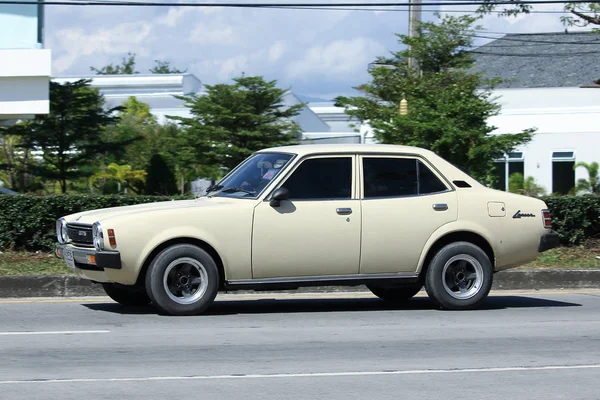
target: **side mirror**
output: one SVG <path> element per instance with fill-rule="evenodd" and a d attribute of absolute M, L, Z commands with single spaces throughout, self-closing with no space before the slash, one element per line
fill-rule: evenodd
<path fill-rule="evenodd" d="M 287 188 L 281 187 L 274 191 L 270 201 L 270 206 L 275 207 L 279 207 L 282 200 L 287 200 L 289 197 L 289 192 Z"/>

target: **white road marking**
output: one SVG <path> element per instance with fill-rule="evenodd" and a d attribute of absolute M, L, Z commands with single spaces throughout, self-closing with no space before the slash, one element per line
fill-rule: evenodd
<path fill-rule="evenodd" d="M 46 335 L 69 334 L 90 334 L 111 333 L 107 330 L 87 330 L 85 331 L 24 331 L 4 332 L 0 332 L 0 336 L 23 335 Z"/>
<path fill-rule="evenodd" d="M 0 384 L 23 384 L 46 383 L 89 383 L 112 382 L 134 382 L 157 381 L 182 381 L 238 379 L 290 378 L 321 377 L 377 376 L 378 375 L 410 375 L 433 374 L 468 373 L 508 372 L 525 371 L 540 371 L 563 370 L 592 369 L 596 369 L 600 368 L 600 364 L 593 364 L 589 365 L 557 365 L 522 367 L 502 367 L 450 369 L 408 370 L 370 371 L 340 372 L 289 373 L 269 374 L 242 374 L 220 375 L 175 376 L 134 377 L 124 378 L 107 378 L 41 379 L 19 380 L 10 380 L 0 381 Z"/>

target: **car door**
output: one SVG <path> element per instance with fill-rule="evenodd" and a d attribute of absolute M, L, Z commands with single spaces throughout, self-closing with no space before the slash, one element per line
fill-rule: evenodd
<path fill-rule="evenodd" d="M 458 206 L 456 193 L 433 167 L 423 158 L 408 156 L 374 156 L 366 155 L 360 157 L 361 193 L 361 207 L 363 220 L 362 231 L 362 246 L 360 268 L 361 274 L 378 273 L 410 272 L 416 270 L 418 261 L 425 243 L 434 232 L 443 225 L 456 220 L 458 215 Z"/>
<path fill-rule="evenodd" d="M 332 155 L 330 156 L 315 156 L 302 160 L 299 164 L 278 187 L 283 187 L 289 190 L 289 199 L 282 201 L 278 207 L 272 207 L 267 199 L 255 207 L 252 242 L 252 265 L 254 278 L 292 277 L 357 274 L 359 269 L 361 217 L 360 202 L 356 194 L 356 155 Z"/>

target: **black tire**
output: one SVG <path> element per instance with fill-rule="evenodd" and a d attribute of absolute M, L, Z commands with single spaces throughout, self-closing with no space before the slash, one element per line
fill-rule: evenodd
<path fill-rule="evenodd" d="M 213 302 L 217 294 L 219 285 L 219 274 L 217 266 L 212 257 L 204 250 L 196 246 L 188 244 L 178 244 L 167 248 L 158 254 L 150 265 L 146 275 L 146 289 L 155 306 L 162 312 L 168 315 L 197 315 L 206 310 Z M 190 295 L 186 300 L 184 290 Z"/>
<path fill-rule="evenodd" d="M 108 296 L 115 301 L 124 306 L 144 306 L 150 304 L 151 300 L 148 295 L 144 286 L 129 286 L 112 283 L 103 283 L 102 286 Z"/>
<path fill-rule="evenodd" d="M 367 287 L 373 294 L 382 299 L 387 301 L 396 302 L 403 302 L 407 301 L 416 295 L 420 291 L 423 286 L 422 284 L 416 284 L 414 285 L 390 286 L 381 286 L 367 285 Z"/>
<path fill-rule="evenodd" d="M 475 309 L 487 298 L 493 282 L 493 266 L 486 253 L 480 247 L 468 242 L 456 242 L 447 245 L 438 251 L 432 259 L 426 272 L 425 287 L 428 295 L 438 308 L 450 310 L 464 310 Z M 444 271 L 447 264 L 446 274 Z"/>

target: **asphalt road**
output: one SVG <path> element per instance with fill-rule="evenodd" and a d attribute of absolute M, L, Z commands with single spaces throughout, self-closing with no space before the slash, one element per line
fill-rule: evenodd
<path fill-rule="evenodd" d="M 221 399 L 445 399 L 600 399 L 600 291 L 523 293 L 493 292 L 483 310 L 464 312 L 435 311 L 427 298 L 420 296 L 404 306 L 392 306 L 369 295 L 355 293 L 328 295 L 259 295 L 264 300 L 255 300 L 254 296 L 221 296 L 208 315 L 192 317 L 170 317 L 157 315 L 152 308 L 128 309 L 104 299 L 0 300 L 0 396 L 1 400 L 24 399 Z"/>

